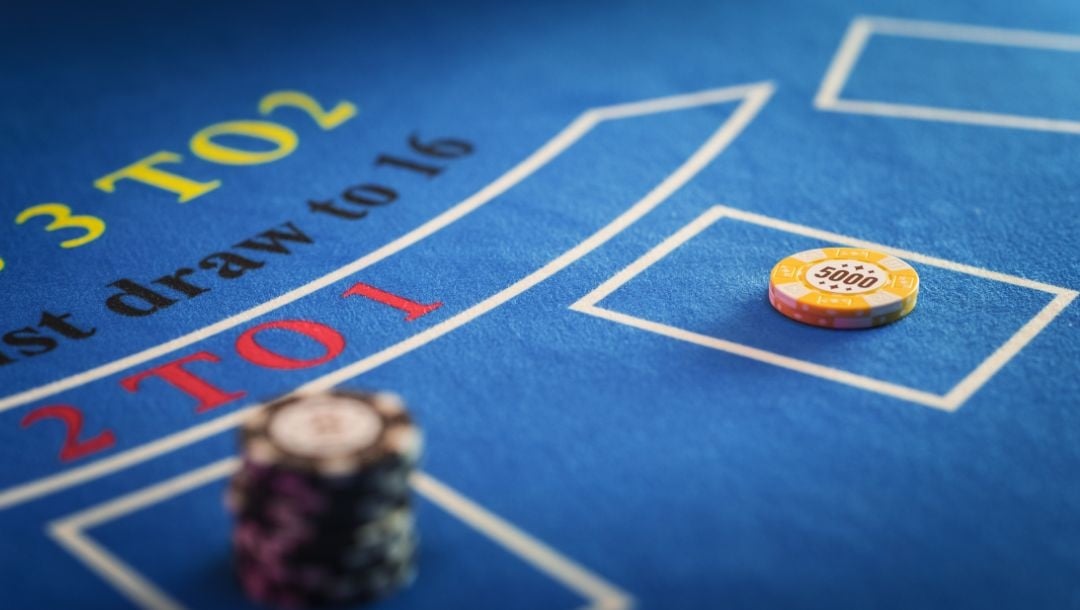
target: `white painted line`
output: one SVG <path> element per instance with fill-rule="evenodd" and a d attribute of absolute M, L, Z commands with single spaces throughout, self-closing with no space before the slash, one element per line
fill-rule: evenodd
<path fill-rule="evenodd" d="M 707 91 L 697 94 L 705 105 L 741 100 L 740 104 L 721 126 L 678 168 L 657 186 L 610 223 L 577 245 L 537 270 L 477 304 L 409 338 L 304 384 L 297 391 L 327 389 L 408 353 L 470 322 L 545 280 L 601 245 L 653 209 L 688 181 L 727 147 L 757 115 L 774 91 L 772 84 L 766 82 Z M 86 465 L 0 491 L 0 510 L 115 472 L 222 432 L 237 425 L 253 406 L 249 406 L 218 418 Z M 691 96 L 676 96 L 637 106 L 639 110 L 658 112 L 686 108 Z M 616 106 L 618 115 L 624 118 L 627 106 Z"/>
<path fill-rule="evenodd" d="M 946 411 L 955 411 L 1040 332 L 1077 297 L 1076 291 L 1032 280 L 854 238 L 724 206 L 714 206 L 696 218 L 571 305 L 570 309 L 614 322 L 843 384 Z M 938 395 L 930 392 L 856 374 L 652 321 L 599 307 L 600 302 L 632 279 L 722 218 L 728 218 L 831 243 L 883 251 L 907 260 L 977 277 L 1053 294 L 1055 298 L 945 395 Z"/>
<path fill-rule="evenodd" d="M 79 531 L 58 527 L 50 528 L 50 535 L 64 548 L 88 565 L 102 578 L 130 599 L 135 605 L 154 610 L 183 610 L 183 606 L 159 590 L 130 567 Z"/>
<path fill-rule="evenodd" d="M 577 245 L 522 279 L 471 307 L 419 333 L 392 346 L 318 378 L 300 387 L 297 391 L 319 391 L 328 389 L 399 357 L 456 329 L 516 297 L 557 273 L 609 240 L 648 213 L 686 183 L 733 141 L 757 114 L 771 95 L 773 89 L 767 85 L 760 89 L 746 94 L 746 98 L 725 123 L 689 158 L 672 174 L 614 220 Z"/>
<path fill-rule="evenodd" d="M 814 100 L 814 106 L 822 111 L 882 116 L 886 117 L 1071 134 L 1080 134 L 1080 121 L 922 105 L 895 103 L 876 100 L 841 99 L 841 93 L 871 37 L 875 35 L 941 40 L 951 42 L 1036 49 L 1064 52 L 1080 52 L 1080 35 L 1073 35 L 948 23 L 879 17 L 858 17 L 852 21 L 820 85 Z"/>
<path fill-rule="evenodd" d="M 89 529 L 114 520 L 152 505 L 166 500 L 230 475 L 240 466 L 240 459 L 236 457 L 228 457 L 145 488 L 119 497 L 52 522 L 50 528 L 82 530 Z"/>
<path fill-rule="evenodd" d="M 99 460 L 33 481 L 5 489 L 0 495 L 0 510 L 4 509 L 72 487 L 133 466 L 234 428 L 256 407 L 249 406 L 158 439 Z"/>
<path fill-rule="evenodd" d="M 824 77 L 817 94 L 814 103 L 817 108 L 824 108 L 835 103 L 867 41 L 871 32 L 869 24 L 866 19 L 856 18 L 850 25 Z"/>
<path fill-rule="evenodd" d="M 591 601 L 590 608 L 612 610 L 632 607 L 632 600 L 629 595 L 575 562 L 562 555 L 541 541 L 533 537 L 468 499 L 439 481 L 423 473 L 417 473 L 412 480 L 413 487 L 427 498 L 535 567 L 535 568 Z"/>
<path fill-rule="evenodd" d="M 575 307 L 577 311 L 643 330 L 718 350 L 864 390 L 870 391 L 942 410 L 949 410 L 943 397 L 935 394 L 825 366 L 737 343 L 593 306 Z"/>
<path fill-rule="evenodd" d="M 128 514 L 226 476 L 237 468 L 239 462 L 238 458 L 228 458 L 177 477 L 55 521 L 47 525 L 47 531 L 57 542 L 138 606 L 155 610 L 182 610 L 183 606 L 144 578 L 135 570 L 92 540 L 86 535 L 85 530 Z"/>
<path fill-rule="evenodd" d="M 595 108 L 586 111 L 550 140 L 513 168 L 471 196 L 404 235 L 344 266 L 275 298 L 212 324 L 161 344 L 74 375 L 0 398 L 0 412 L 33 402 L 111 375 L 193 344 L 275 310 L 348 277 L 434 234 L 486 204 L 533 174 L 569 148 L 600 122 L 716 104 L 745 98 L 757 100 L 768 97 L 772 90 L 771 83 L 754 83 L 632 103 Z"/>
<path fill-rule="evenodd" d="M 976 111 L 972 111 L 926 106 L 855 100 L 837 100 L 826 106 L 817 106 L 823 110 L 854 114 L 876 115 L 894 118 L 913 119 L 934 122 L 966 124 L 988 127 L 1009 128 L 1026 130 L 1072 134 L 1080 134 L 1080 121 L 1053 119 Z"/>
<path fill-rule="evenodd" d="M 573 310 L 586 313 L 585 309 L 594 306 L 650 266 L 666 256 L 727 214 L 727 209 L 721 206 L 714 206 L 699 216 L 655 247 L 607 280 L 569 307 Z"/>
<path fill-rule="evenodd" d="M 57 542 L 134 603 L 147 610 L 183 610 L 184 606 L 172 598 L 130 566 L 92 540 L 86 530 L 141 510 L 230 475 L 239 465 L 239 459 L 230 457 L 78 512 L 50 523 L 47 530 Z M 415 473 L 410 482 L 419 494 L 554 580 L 588 600 L 590 609 L 617 610 L 629 608 L 633 602 L 631 596 L 549 546 L 475 503 L 443 483 L 424 473 Z"/>
<path fill-rule="evenodd" d="M 723 206 L 718 206 L 723 210 L 723 215 L 750 223 L 828 242 L 839 243 L 861 248 L 878 250 L 889 253 L 901 258 L 973 276 L 1058 295 L 1068 293 L 1069 289 L 1021 277 L 961 263 L 887 245 L 860 239 L 789 222 L 763 215 Z"/>
<path fill-rule="evenodd" d="M 156 346 L 62 379 L 4 397 L 0 401 L 0 411 L 11 409 L 85 384 L 122 371 L 203 340 L 282 307 L 350 276 L 436 233 L 494 199 L 537 171 L 563 152 L 594 127 L 598 119 L 592 110 L 579 117 L 527 158 L 473 195 L 398 238 L 346 265 L 277 297 L 217 322 Z"/>
<path fill-rule="evenodd" d="M 954 410 L 958 408 L 1019 352 L 1059 314 L 1077 297 L 1077 291 L 1066 291 L 1059 294 L 998 349 L 972 372 L 946 394 L 946 401 Z"/>
<path fill-rule="evenodd" d="M 1080 52 L 1080 36 L 1071 34 L 1063 34 L 1038 31 L 919 20 L 915 20 L 876 16 L 866 19 L 877 34 L 907 37 L 912 37 L 998 46 L 1010 46 L 1072 52 Z"/>

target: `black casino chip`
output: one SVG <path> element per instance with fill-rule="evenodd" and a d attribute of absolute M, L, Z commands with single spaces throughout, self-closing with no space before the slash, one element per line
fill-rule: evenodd
<path fill-rule="evenodd" d="M 225 502 L 234 517 L 233 544 L 235 565 L 242 589 L 256 602 L 279 608 L 302 608 L 376 600 L 410 584 L 414 578 L 420 537 L 416 530 L 408 482 L 422 452 L 422 435 L 397 396 L 386 393 L 365 394 L 338 390 L 327 393 L 291 396 L 266 405 L 245 422 L 240 431 L 241 466 L 230 481 Z"/>

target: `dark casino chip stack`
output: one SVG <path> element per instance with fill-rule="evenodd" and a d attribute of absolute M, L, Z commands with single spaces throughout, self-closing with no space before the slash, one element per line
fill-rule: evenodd
<path fill-rule="evenodd" d="M 410 583 L 415 576 L 415 563 L 419 539 L 415 527 L 408 480 L 421 454 L 422 436 L 397 396 L 386 393 L 366 394 L 335 390 L 328 393 L 287 397 L 260 409 L 244 424 L 239 435 L 243 462 L 228 486 L 226 502 L 235 519 L 233 542 L 236 567 L 243 590 L 255 601 L 275 607 L 298 608 L 376 600 Z"/>

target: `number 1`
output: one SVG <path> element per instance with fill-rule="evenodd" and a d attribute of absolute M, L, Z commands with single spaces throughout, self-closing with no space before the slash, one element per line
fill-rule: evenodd
<path fill-rule="evenodd" d="M 379 155 L 375 163 L 378 166 L 391 165 L 403 169 L 415 171 L 423 174 L 429 177 L 433 177 L 442 172 L 443 168 L 438 166 L 425 164 L 398 157 L 386 155 Z"/>
<path fill-rule="evenodd" d="M 360 282 L 355 284 L 342 294 L 343 297 L 359 295 L 407 313 L 405 320 L 411 322 L 437 309 L 442 306 L 442 302 L 427 304 L 420 303 L 385 291 L 365 283 Z"/>

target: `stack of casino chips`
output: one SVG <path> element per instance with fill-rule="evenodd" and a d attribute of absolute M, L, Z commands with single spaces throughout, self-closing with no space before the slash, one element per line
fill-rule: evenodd
<path fill-rule="evenodd" d="M 768 294 L 769 301 L 778 312 L 791 319 L 814 326 L 839 329 L 873 328 L 893 322 L 909 314 L 915 307 L 919 290 L 919 275 L 908 263 L 890 254 L 862 248 L 830 247 L 809 250 L 790 255 L 778 262 L 771 272 Z"/>
<path fill-rule="evenodd" d="M 421 454 L 422 437 L 397 396 L 385 393 L 369 394 L 335 391 L 329 393 L 288 397 L 261 408 L 243 425 L 240 435 L 242 462 L 228 488 L 226 502 L 235 519 L 233 538 L 235 563 L 242 588 L 253 601 L 280 608 L 300 608 L 376 600 L 412 582 L 419 539 L 415 530 L 408 480 Z"/>

